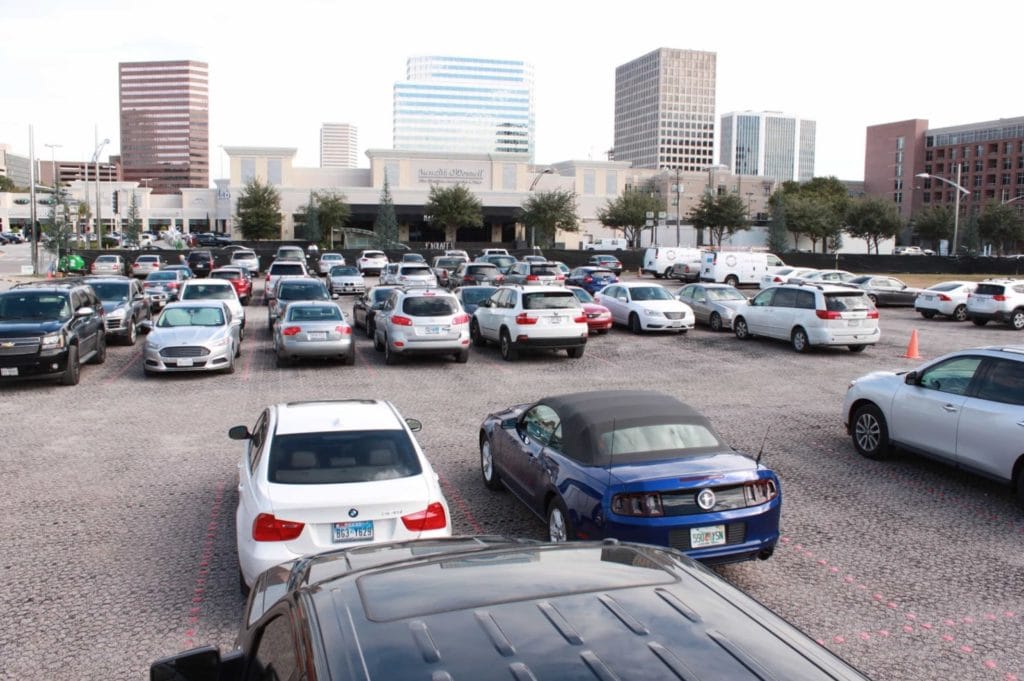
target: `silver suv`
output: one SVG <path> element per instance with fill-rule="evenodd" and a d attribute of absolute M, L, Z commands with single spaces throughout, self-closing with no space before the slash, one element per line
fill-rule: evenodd
<path fill-rule="evenodd" d="M 415 354 L 431 354 L 452 355 L 458 363 L 468 362 L 470 340 L 469 329 L 470 317 L 464 311 L 457 297 L 450 292 L 438 289 L 410 288 L 396 288 L 391 293 L 386 303 L 376 313 L 374 319 L 374 346 L 376 350 L 384 352 L 386 364 L 395 364 L 400 356 Z"/>
<path fill-rule="evenodd" d="M 514 263 L 505 278 L 506 282 L 514 284 L 547 286 L 554 285 L 564 285 L 565 276 L 556 263 L 544 261 L 540 262 L 534 261 L 523 261 Z"/>
<path fill-rule="evenodd" d="M 976 326 L 983 326 L 992 320 L 1008 324 L 1017 331 L 1024 330 L 1024 280 L 1016 279 L 992 279 L 981 282 L 967 300 L 967 316 Z"/>

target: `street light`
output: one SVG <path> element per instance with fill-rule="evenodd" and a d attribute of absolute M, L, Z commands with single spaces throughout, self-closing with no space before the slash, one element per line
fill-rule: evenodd
<path fill-rule="evenodd" d="M 1024 199 L 1024 194 L 1022 194 L 1015 197 L 1001 201 L 1001 205 L 1005 205 L 1019 200 Z"/>
<path fill-rule="evenodd" d="M 961 193 L 968 196 L 971 192 L 959 184 L 961 180 L 962 164 L 958 163 L 956 167 L 956 182 L 934 175 L 927 173 L 918 173 L 914 177 L 934 179 L 944 183 L 953 187 L 957 190 L 955 197 L 954 232 L 953 236 L 951 253 L 955 256 L 957 252 L 958 224 L 959 220 L 959 210 Z"/>
<path fill-rule="evenodd" d="M 554 173 L 554 169 L 548 167 L 538 172 L 532 182 L 529 188 L 529 192 L 533 191 L 543 175 Z M 531 251 L 535 249 L 535 226 L 531 224 L 530 227 L 530 245 Z"/>
<path fill-rule="evenodd" d="M 101 218 L 101 198 L 100 187 L 99 164 L 98 160 L 104 146 L 110 143 L 110 139 L 106 138 L 96 146 L 92 159 L 94 166 L 96 181 L 96 231 L 98 248 L 103 250 L 103 232 Z"/>
<path fill-rule="evenodd" d="M 55 155 L 54 150 L 57 148 L 62 148 L 63 145 L 59 144 L 45 144 L 43 145 L 51 149 L 51 170 L 55 188 L 57 185 L 57 175 L 55 163 Z"/>

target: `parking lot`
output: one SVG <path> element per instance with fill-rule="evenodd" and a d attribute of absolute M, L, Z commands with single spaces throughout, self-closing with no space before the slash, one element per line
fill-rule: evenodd
<path fill-rule="evenodd" d="M 1024 517 L 1011 490 L 912 455 L 881 463 L 858 457 L 842 426 L 839 409 L 849 380 L 875 369 L 910 369 L 921 362 L 902 358 L 914 328 L 925 360 L 967 346 L 1024 343 L 1024 337 L 1003 326 L 924 320 L 908 308 L 881 309 L 882 342 L 857 355 L 843 348 L 797 354 L 784 342 L 745 340 L 699 328 L 685 335 L 632 335 L 622 329 L 591 338 L 581 360 L 545 351 L 505 363 L 494 346 L 472 350 L 468 364 L 433 358 L 411 359 L 390 367 L 359 331 L 355 366 L 313 363 L 277 369 L 262 305 L 250 305 L 246 338 L 235 374 L 143 377 L 140 347 L 110 346 L 105 365 L 83 367 L 80 386 L 65 388 L 43 383 L 4 384 L 0 389 L 3 450 L 0 549 L 5 611 L 0 629 L 0 679 L 146 679 L 150 660 L 206 642 L 231 648 L 242 610 L 235 556 L 234 509 L 241 444 L 226 438 L 229 426 L 252 423 L 266 404 L 296 400 L 372 397 L 392 400 L 404 416 L 424 422 L 418 438 L 441 478 L 457 531 L 545 538 L 546 527 L 508 494 L 486 491 L 480 480 L 477 434 L 480 421 L 491 411 L 557 393 L 616 388 L 656 389 L 676 396 L 704 412 L 733 447 L 755 455 L 764 442 L 763 462 L 777 470 L 783 484 L 782 542 L 772 559 L 715 569 L 875 679 L 986 679 L 1009 681 L 1024 677 Z"/>

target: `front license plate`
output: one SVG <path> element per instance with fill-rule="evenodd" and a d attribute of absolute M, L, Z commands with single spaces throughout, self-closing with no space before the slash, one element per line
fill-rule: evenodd
<path fill-rule="evenodd" d="M 18 367 L 5 367 L 0 369 L 0 376 L 18 376 Z"/>
<path fill-rule="evenodd" d="M 726 543 L 725 525 L 717 525 L 707 527 L 691 528 L 691 548 L 699 548 L 723 545 Z"/>
<path fill-rule="evenodd" d="M 193 359 L 189 358 L 182 358 L 177 360 L 177 367 L 193 367 Z"/>
<path fill-rule="evenodd" d="M 308 332 L 307 335 L 308 339 L 312 341 L 323 341 L 327 339 L 327 332 Z"/>
<path fill-rule="evenodd" d="M 333 524 L 332 539 L 335 543 L 354 541 L 371 540 L 374 538 L 374 532 L 373 521 L 360 521 L 356 522 L 341 522 Z"/>

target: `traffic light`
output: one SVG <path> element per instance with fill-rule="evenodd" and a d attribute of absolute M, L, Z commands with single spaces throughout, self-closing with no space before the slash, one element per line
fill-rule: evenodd
<path fill-rule="evenodd" d="M 118 213 L 119 204 L 118 200 L 119 192 L 115 190 L 112 195 L 112 206 L 114 214 Z"/>

